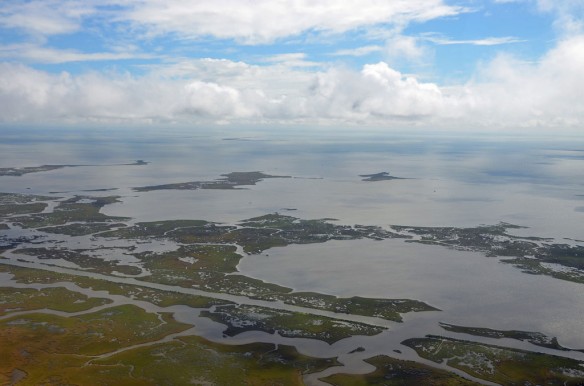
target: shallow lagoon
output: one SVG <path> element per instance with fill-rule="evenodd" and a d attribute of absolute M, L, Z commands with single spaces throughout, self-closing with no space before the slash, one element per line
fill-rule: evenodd
<path fill-rule="evenodd" d="M 429 330 L 439 321 L 466 326 L 487 326 L 494 329 L 509 330 L 539 331 L 551 336 L 557 336 L 561 343 L 572 348 L 584 348 L 584 321 L 581 317 L 584 313 L 584 300 L 582 296 L 582 285 L 546 277 L 525 274 L 516 268 L 499 262 L 498 258 L 486 257 L 482 253 L 457 251 L 440 247 L 406 243 L 402 239 L 379 241 L 365 240 L 343 241 L 330 241 L 325 244 L 288 246 L 284 248 L 275 248 L 262 255 L 249 256 L 243 259 L 238 268 L 243 274 L 300 290 L 320 292 L 341 296 L 359 296 L 393 298 L 411 298 L 426 302 L 442 310 L 424 327 Z M 406 315 L 406 319 L 419 317 L 419 315 Z"/>

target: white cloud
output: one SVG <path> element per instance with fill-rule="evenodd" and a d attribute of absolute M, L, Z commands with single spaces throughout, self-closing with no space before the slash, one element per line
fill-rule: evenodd
<path fill-rule="evenodd" d="M 469 45 L 486 46 L 490 46 L 508 44 L 524 42 L 526 40 L 522 40 L 515 37 L 490 37 L 479 39 L 455 40 L 440 36 L 434 35 L 424 35 L 423 39 L 439 45 Z"/>
<path fill-rule="evenodd" d="M 563 33 L 570 35 L 579 34 L 584 32 L 584 2 L 580 0 L 537 0 L 537 2 L 539 9 L 545 12 L 553 12 L 556 16 L 555 26 Z"/>
<path fill-rule="evenodd" d="M 169 34 L 192 39 L 210 37 L 224 39 L 233 39 L 248 44 L 269 43 L 277 39 L 295 36 L 308 32 L 341 33 L 382 24 L 405 25 L 413 21 L 419 22 L 457 14 L 465 10 L 461 7 L 448 5 L 442 0 L 347 0 L 340 2 L 336 0 L 257 0 L 251 1 L 231 0 L 13 0 L 0 2 L 0 27 L 21 29 L 37 36 L 46 36 L 73 33 L 80 30 L 86 21 L 117 24 L 122 29 L 128 22 L 132 26 L 125 31 L 132 35 L 139 31 L 146 36 Z"/>
<path fill-rule="evenodd" d="M 232 87 L 219 85 L 219 84 L 208 82 L 194 81 L 184 86 L 185 96 L 184 105 L 178 109 L 177 113 L 181 114 L 228 119 L 236 117 L 241 118 L 260 116 L 261 112 L 256 108 L 253 96 L 247 95 Z M 261 100 L 264 97 L 262 93 L 257 92 L 256 97 Z"/>
<path fill-rule="evenodd" d="M 183 64 L 179 71 L 168 68 L 166 73 L 158 71 L 140 78 L 125 74 L 106 74 L 92 73 L 76 76 L 65 73 L 53 75 L 21 65 L 1 64 L 0 69 L 0 121 L 86 120 L 133 119 L 139 120 L 182 121 L 245 119 L 272 120 L 315 120 L 326 119 L 351 121 L 371 118 L 421 116 L 432 114 L 439 106 L 441 96 L 437 85 L 422 84 L 411 78 L 406 78 L 383 63 L 365 66 L 361 72 L 333 69 L 315 74 L 284 68 L 277 64 L 270 66 L 254 66 L 240 63 L 207 59 Z"/>
<path fill-rule="evenodd" d="M 331 54 L 335 56 L 356 56 L 354 57 L 364 56 L 376 52 L 381 52 L 383 49 L 383 47 L 378 45 L 367 45 L 369 46 L 364 46 L 351 49 L 345 49 L 339 50 Z"/>
<path fill-rule="evenodd" d="M 482 120 L 487 123 L 505 122 L 509 125 L 572 126 L 581 128 L 584 123 L 584 34 L 561 41 L 537 63 L 523 63 L 512 57 L 501 55 L 485 67 L 477 80 L 466 86 L 471 93 L 471 109 L 477 120 Z"/>
<path fill-rule="evenodd" d="M 412 125 L 477 128 L 544 127 L 581 129 L 584 123 L 584 36 L 576 36 L 562 41 L 536 63 L 525 63 L 504 54 L 484 66 L 472 82 L 456 87 L 443 87 L 401 74 L 384 62 L 366 65 L 359 71 L 340 68 L 330 68 L 317 73 L 275 63 L 261 66 L 226 60 L 207 59 L 186 61 L 166 66 L 152 67 L 147 75 L 138 76 L 121 73 L 51 74 L 22 65 L 0 63 L 0 122 L 31 122 L 148 121 L 181 122 L 187 123 L 227 121 L 248 122 L 360 123 L 370 125 Z"/>
<path fill-rule="evenodd" d="M 55 122 L 72 121 L 77 122 L 100 121 L 180 121 L 187 122 L 211 120 L 211 121 L 282 115 L 273 109 L 278 107 L 278 100 L 287 98 L 281 91 L 290 90 L 294 93 L 293 81 L 299 79 L 291 69 L 285 74 L 291 77 L 280 81 L 283 69 L 280 65 L 265 70 L 261 67 L 228 61 L 208 59 L 174 66 L 163 71 L 157 70 L 145 76 L 139 77 L 124 73 L 99 73 L 93 72 L 75 76 L 65 72 L 57 75 L 33 69 L 27 66 L 5 63 L 0 64 L 0 122 Z M 279 98 L 268 98 L 261 89 L 261 85 Z"/>
<path fill-rule="evenodd" d="M 384 61 L 376 64 L 365 65 L 360 72 L 333 70 L 318 74 L 307 97 L 309 101 L 307 105 L 311 107 L 311 115 L 353 121 L 381 120 L 386 119 L 413 119 L 430 116 L 439 110 L 443 102 L 443 97 L 438 87 L 430 83 L 419 83 L 415 78 L 405 77 L 400 73 L 392 69 Z"/>
<path fill-rule="evenodd" d="M 397 34 L 388 38 L 385 45 L 384 50 L 387 60 L 393 64 L 410 61 L 411 62 L 421 62 L 430 55 L 427 49 L 420 44 L 420 39 L 414 37 Z"/>
<path fill-rule="evenodd" d="M 153 58 L 153 55 L 142 54 L 128 51 L 126 52 L 105 52 L 85 53 L 72 50 L 63 50 L 40 46 L 33 44 L 15 44 L 4 46 L 0 45 L 0 57 L 9 58 L 38 63 L 53 64 L 87 61 L 104 61 Z"/>
<path fill-rule="evenodd" d="M 494 0 L 495 3 L 530 3 L 535 5 L 539 11 L 552 13 L 555 17 L 554 25 L 562 34 L 569 35 L 575 35 L 584 33 L 584 2 L 581 0 Z"/>
<path fill-rule="evenodd" d="M 264 57 L 259 61 L 267 63 L 278 63 L 285 66 L 292 67 L 319 67 L 323 66 L 323 63 L 311 61 L 306 60 L 307 56 L 305 53 L 285 53 L 283 54 L 278 54 Z"/>
<path fill-rule="evenodd" d="M 144 28 L 150 34 L 160 34 L 175 33 L 188 38 L 196 38 L 210 36 L 217 38 L 235 39 L 248 44 L 267 43 L 279 38 L 294 36 L 310 31 L 339 33 L 383 23 L 388 23 L 404 25 L 412 21 L 423 21 L 456 14 L 464 10 L 460 7 L 447 5 L 441 0 L 346 0 L 341 2 L 336 0 L 321 0 L 317 2 L 310 0 L 256 0 L 252 2 L 237 0 L 137 0 L 125 11 L 120 13 L 119 19 L 132 21 L 138 28 Z"/>
<path fill-rule="evenodd" d="M 43 36 L 48 35 L 67 34 L 79 30 L 83 18 L 94 13 L 95 9 L 87 4 L 90 3 L 77 0 L 46 0 L 16 1 L 4 1 L 0 3 L 0 26 L 8 28 L 15 28 L 27 31 L 35 35 Z"/>

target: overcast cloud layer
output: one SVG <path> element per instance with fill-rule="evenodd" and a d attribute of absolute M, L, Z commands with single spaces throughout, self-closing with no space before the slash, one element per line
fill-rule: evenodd
<path fill-rule="evenodd" d="M 178 123 L 182 124 L 221 123 L 358 124 L 393 127 L 510 128 L 571 129 L 579 133 L 584 121 L 584 35 L 582 25 L 584 7 L 580 1 L 492 1 L 490 6 L 532 10 L 536 23 L 547 20 L 551 38 L 541 42 L 529 31 L 522 35 L 478 36 L 472 33 L 455 35 L 457 20 L 488 11 L 474 2 L 448 2 L 439 0 L 277 1 L 200 0 L 50 1 L 11 1 L 0 3 L 0 123 Z M 457 59 L 474 55 L 470 70 L 454 78 L 447 71 Z M 548 47 L 526 58 L 526 43 Z M 440 22 L 443 30 L 420 30 L 427 25 Z M 441 51 L 461 47 L 459 51 Z"/>

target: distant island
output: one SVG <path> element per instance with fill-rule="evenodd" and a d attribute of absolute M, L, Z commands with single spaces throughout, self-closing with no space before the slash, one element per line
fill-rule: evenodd
<path fill-rule="evenodd" d="M 144 192 L 159 190 L 187 190 L 210 189 L 220 189 L 224 190 L 235 189 L 241 186 L 245 186 L 254 185 L 264 179 L 273 178 L 291 178 L 291 176 L 270 175 L 259 171 L 254 171 L 250 172 L 233 172 L 221 175 L 223 178 L 211 181 L 195 181 L 158 185 L 139 187 L 134 187 L 133 191 Z"/>
<path fill-rule="evenodd" d="M 44 165 L 28 167 L 14 167 L 0 168 L 0 176 L 21 176 L 26 174 L 33 173 L 43 172 L 65 168 L 80 167 L 110 166 L 134 166 L 147 165 L 148 162 L 141 160 L 136 160 L 135 162 L 127 164 L 98 165 L 86 164 L 88 165 L 78 164 L 66 164 L 48 165 Z"/>
<path fill-rule="evenodd" d="M 372 182 L 389 180 L 402 179 L 407 179 L 405 178 L 392 176 L 387 172 L 379 172 L 381 173 L 367 174 L 358 176 L 363 177 L 362 181 L 367 181 Z"/>

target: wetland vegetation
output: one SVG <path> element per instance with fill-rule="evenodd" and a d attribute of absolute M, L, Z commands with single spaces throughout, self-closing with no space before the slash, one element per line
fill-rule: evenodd
<path fill-rule="evenodd" d="M 556 337 L 551 337 L 539 332 L 533 332 L 513 330 L 503 331 L 486 328 L 457 326 L 455 325 L 444 323 L 440 323 L 440 326 L 447 331 L 497 339 L 507 338 L 521 341 L 525 341 L 537 346 L 564 351 L 568 351 L 572 350 L 560 345 Z M 584 350 L 575 350 L 579 352 Z"/>
<path fill-rule="evenodd" d="M 155 342 L 158 338 L 188 327 L 163 319 L 164 325 L 156 315 L 133 310 L 129 306 L 108 309 L 96 314 L 89 314 L 81 318 L 62 318 L 45 315 L 32 315 L 2 322 L 10 327 L 0 329 L 4 344 L 0 351 L 7 360 L 0 364 L 0 383 L 47 384 L 157 385 L 206 384 L 230 385 L 242 383 L 256 385 L 274 384 L 287 385 L 300 385 L 302 375 L 338 365 L 336 358 L 312 358 L 299 354 L 293 347 L 261 343 L 232 346 L 214 343 L 195 336 L 182 336 L 167 342 Z M 134 343 L 150 340 L 151 344 L 139 346 Z"/>
<path fill-rule="evenodd" d="M 583 363 L 573 359 L 557 356 L 468 341 L 430 335 L 423 338 L 414 338 L 406 340 L 403 344 L 413 349 L 423 358 L 439 363 L 444 363 L 475 377 L 505 385 L 543 384 L 548 385 L 581 385 L 584 377 Z"/>
<path fill-rule="evenodd" d="M 339 340 L 356 335 L 375 335 L 383 332 L 384 328 L 361 323 L 304 313 L 292 312 L 284 310 L 276 310 L 258 306 L 238 305 L 217 306 L 213 311 L 203 311 L 200 315 L 228 325 L 224 333 L 230 337 L 246 331 L 257 330 L 272 334 L 276 332 L 280 335 L 286 337 L 317 339 L 331 344 Z"/>
<path fill-rule="evenodd" d="M 195 336 L 178 337 L 175 341 L 126 351 L 104 359 L 93 361 L 93 371 L 104 369 L 100 375 L 105 373 L 112 384 L 158 385 L 163 384 L 180 385 L 184 384 L 221 385 L 247 384 L 252 385 L 274 385 L 293 386 L 302 384 L 302 375 L 320 371 L 332 366 L 340 365 L 335 358 L 312 358 L 298 353 L 296 349 L 289 346 L 264 343 L 255 343 L 236 346 L 217 344 Z M 119 374 L 122 378 L 115 378 Z"/>
<path fill-rule="evenodd" d="M 335 386 L 418 386 L 422 385 L 445 386 L 478 386 L 480 384 L 461 377 L 451 372 L 435 368 L 412 361 L 402 360 L 383 355 L 366 359 L 366 362 L 376 367 L 376 370 L 367 374 L 335 374 L 320 380 Z"/>
<path fill-rule="evenodd" d="M 402 236 L 377 227 L 359 225 L 353 226 L 331 224 L 330 219 L 304 220 L 276 213 L 244 220 L 236 226 L 218 224 L 202 220 L 175 220 L 140 223 L 127 227 L 118 223 L 109 224 L 116 230 L 99 232 L 93 236 L 111 239 L 143 240 L 152 238 L 169 240 L 178 244 L 178 249 L 165 252 L 147 252 L 135 253 L 130 250 L 122 253 L 135 257 L 141 263 L 136 265 L 121 264 L 119 259 L 97 259 L 85 250 L 72 250 L 60 247 L 41 247 L 16 249 L 14 254 L 34 256 L 40 259 L 62 259 L 75 264 L 81 268 L 105 274 L 120 272 L 127 275 L 140 275 L 143 271 L 149 274 L 138 279 L 152 282 L 251 297 L 257 299 L 277 301 L 299 306 L 341 313 L 378 317 L 391 320 L 401 321 L 401 313 L 438 310 L 417 300 L 401 299 L 340 298 L 324 294 L 312 293 L 295 293 L 292 289 L 236 274 L 239 261 L 243 256 L 236 252 L 239 245 L 245 253 L 260 253 L 272 247 L 294 244 L 321 243 L 331 240 L 341 240 L 367 238 L 375 240 Z M 62 202 L 55 209 L 55 213 L 82 211 L 90 214 L 91 219 L 101 214 L 98 210 L 108 203 L 117 202 L 118 196 L 105 197 L 89 202 L 78 203 L 84 198 L 79 197 Z M 56 234 L 62 227 L 49 227 Z M 89 223 L 93 225 L 109 225 L 103 222 Z M 63 209 L 62 204 L 66 207 L 76 205 L 69 210 Z M 69 224 L 74 230 L 76 224 Z"/>
<path fill-rule="evenodd" d="M 46 288 L 42 289 L 28 288 L 22 288 L 0 287 L 0 317 L 10 313 L 46 309 L 68 312 L 78 312 L 111 303 L 111 300 L 103 298 L 90 298 L 79 293 L 68 290 L 62 287 Z"/>
<path fill-rule="evenodd" d="M 373 322 L 377 319 L 399 322 L 406 313 L 439 310 L 419 300 L 363 297 L 340 297 L 318 292 L 304 292 L 238 274 L 238 263 L 248 254 L 266 253 L 271 248 L 291 245 L 324 243 L 334 240 L 373 240 L 402 239 L 407 242 L 478 252 L 516 266 L 529 273 L 584 283 L 584 247 L 575 243 L 565 244 L 546 238 L 513 236 L 512 231 L 521 227 L 505 223 L 471 228 L 349 225 L 337 224 L 333 218 L 305 219 L 273 212 L 228 224 L 199 219 L 165 220 L 133 223 L 131 218 L 102 214 L 104 206 L 121 202 L 122 196 L 83 196 L 61 197 L 0 193 L 0 230 L 7 231 L 0 239 L 0 271 L 24 288 L 0 287 L 0 337 L 4 343 L 0 355 L 11 358 L 0 366 L 0 383 L 83 383 L 90 379 L 109 385 L 121 380 L 126 384 L 195 383 L 231 384 L 244 380 L 251 384 L 302 384 L 302 375 L 339 365 L 335 358 L 309 358 L 289 346 L 258 343 L 236 347 L 209 341 L 191 334 L 192 325 L 176 321 L 170 312 L 151 312 L 131 304 L 111 305 L 111 295 L 164 308 L 176 306 L 190 306 L 199 316 L 224 325 L 222 332 L 229 338 L 250 330 L 292 338 L 309 338 L 331 344 L 353 336 L 374 336 L 388 329 Z M 415 350 L 420 357 L 455 368 L 477 378 L 507 385 L 534 383 L 577 385 L 584 377 L 583 363 L 574 359 L 437 336 L 404 340 L 403 344 Z M 323 380 L 333 385 L 388 384 L 423 384 L 429 380 L 438 385 L 469 385 L 474 383 L 442 369 L 381 355 L 366 360 L 377 369 L 366 375 L 335 374 Z M 572 350 L 560 345 L 556 338 L 536 332 L 468 327 L 442 323 L 441 327 L 452 333 L 495 339 L 514 339 L 561 352 Z M 254 172 L 224 174 L 222 179 L 136 188 L 139 192 L 170 189 L 234 189 L 270 178 L 291 178 Z M 89 296 L 62 286 L 64 282 L 93 291 L 104 291 L 104 296 Z M 74 268 L 66 273 L 53 272 L 50 268 L 64 261 Z M 395 178 L 383 173 L 361 176 L 371 181 Z M 22 262 L 34 264 L 38 269 L 9 265 Z M 372 323 L 344 319 L 343 315 L 364 318 Z M 92 246 L 72 248 L 73 239 Z M 100 273 L 100 278 L 84 276 L 74 272 Z M 227 300 L 219 295 L 234 295 L 244 302 Z M 191 294 L 188 290 L 202 290 L 202 294 Z M 132 284 L 117 280 L 130 277 Z M 352 350 L 355 355 L 364 350 Z"/>
<path fill-rule="evenodd" d="M 0 193 L 0 215 L 5 220 L 9 217 L 16 215 L 31 214 L 42 212 L 49 205 L 45 201 L 49 201 L 54 199 L 53 197 L 33 195 L 16 194 L 8 193 Z"/>
<path fill-rule="evenodd" d="M 469 228 L 443 227 L 412 227 L 392 225 L 392 229 L 401 233 L 414 236 L 409 242 L 443 246 L 459 250 L 480 252 L 490 257 L 499 257 L 503 263 L 511 264 L 519 268 L 525 273 L 551 276 L 558 279 L 580 283 L 584 283 L 584 245 L 557 243 L 551 239 L 532 236 L 526 237 L 513 235 L 507 230 L 520 229 L 524 227 L 506 223 L 501 223 L 496 225 L 485 225 Z"/>
<path fill-rule="evenodd" d="M 0 302 L 4 315 L 0 319 L 0 355 L 7 359 L 0 364 L 0 383 L 5 384 L 137 384 L 187 384 L 195 380 L 199 383 L 233 384 L 242 381 L 248 381 L 252 384 L 271 384 L 300 385 L 302 375 L 340 364 L 333 358 L 312 358 L 298 353 L 293 347 L 261 343 L 233 346 L 214 343 L 190 334 L 183 335 L 191 326 L 174 320 L 169 312 L 148 312 L 130 304 L 107 307 L 111 300 L 104 298 L 94 298 L 57 286 L 64 282 L 71 282 L 77 285 L 167 307 L 174 305 L 186 305 L 196 308 L 207 308 L 228 303 L 220 300 L 151 289 L 145 287 L 111 283 L 107 281 L 28 268 L 0 265 L 0 272 L 11 273 L 17 283 L 57 285 L 40 289 L 24 288 L 0 288 Z M 74 313 L 74 315 L 44 313 L 45 309 Z M 164 339 L 175 334 L 175 339 Z M 100 311 L 91 311 L 96 307 L 100 307 Z"/>
<path fill-rule="evenodd" d="M 10 220 L 13 224 L 23 228 L 40 228 L 52 226 L 62 226 L 66 224 L 71 226 L 60 228 L 63 234 L 73 233 L 71 235 L 84 234 L 88 233 L 80 231 L 70 231 L 78 223 L 83 223 L 85 229 L 92 229 L 95 225 L 99 231 L 103 226 L 108 224 L 112 227 L 119 226 L 118 222 L 128 220 L 130 218 L 110 216 L 101 213 L 100 210 L 105 206 L 119 201 L 120 196 L 93 197 L 87 196 L 75 196 L 59 202 L 52 212 L 44 213 L 37 213 L 25 216 L 21 216 L 11 217 Z M 51 229 L 52 233 L 57 233 L 55 229 Z"/>

